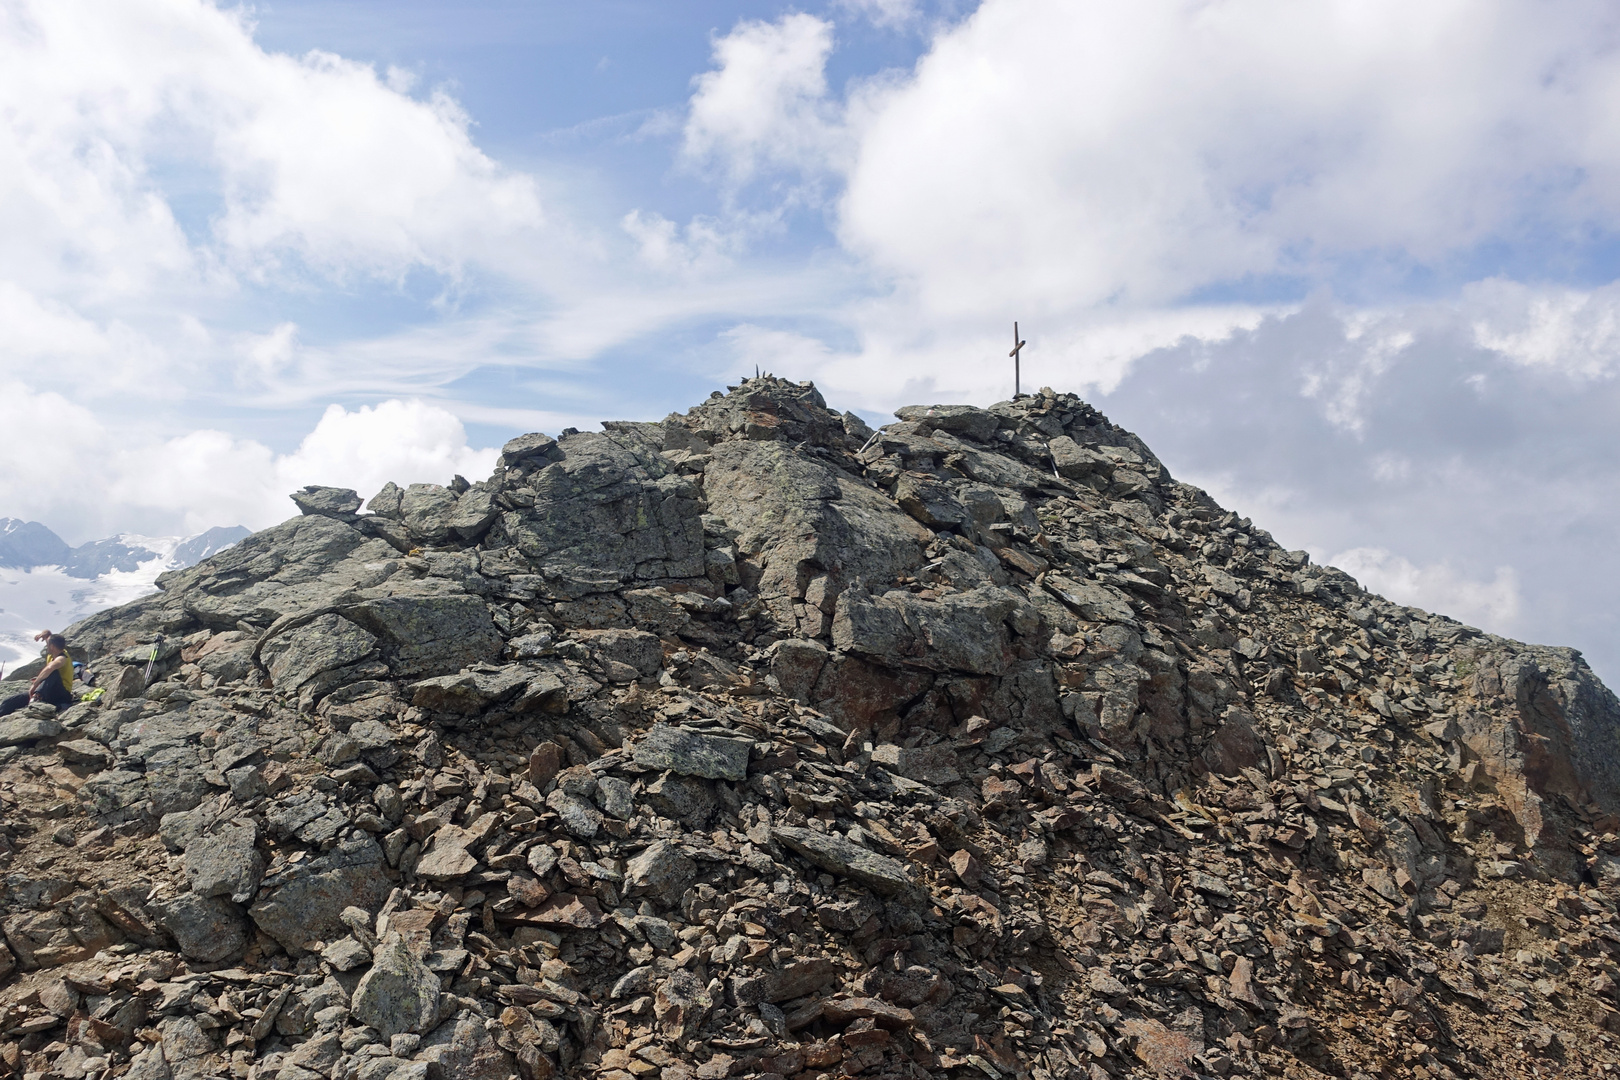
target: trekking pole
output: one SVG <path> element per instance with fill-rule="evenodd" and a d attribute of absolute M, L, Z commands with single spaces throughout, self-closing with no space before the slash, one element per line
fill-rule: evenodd
<path fill-rule="evenodd" d="M 155 641 L 146 667 L 143 681 L 148 684 L 150 683 L 152 671 L 157 658 L 159 649 L 164 641 L 163 635 L 159 635 Z"/>

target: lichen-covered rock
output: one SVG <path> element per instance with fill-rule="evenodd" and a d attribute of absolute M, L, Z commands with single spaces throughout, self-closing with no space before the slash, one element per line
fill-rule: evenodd
<path fill-rule="evenodd" d="M 422 1033 L 432 1028 L 437 1021 L 440 987 L 439 978 L 413 955 L 399 934 L 391 933 L 372 951 L 372 965 L 358 983 L 353 993 L 351 1008 L 356 1018 L 374 1028 L 386 1038 L 405 1033 Z"/>
<path fill-rule="evenodd" d="M 661 724 L 653 726 L 635 748 L 634 758 L 638 764 L 654 769 L 666 769 L 681 775 L 711 779 L 742 780 L 746 776 L 751 744 L 739 739 L 694 731 L 670 725 Z"/>
<path fill-rule="evenodd" d="M 256 893 L 264 872 L 264 860 L 256 849 L 257 829 L 250 821 L 226 826 L 192 841 L 185 848 L 184 869 L 193 893 L 202 897 L 227 896 L 233 903 L 240 904 L 250 901 Z"/>
<path fill-rule="evenodd" d="M 256 925 L 295 956 L 303 952 L 308 942 L 321 942 L 345 930 L 340 915 L 347 906 L 375 909 L 387 896 L 389 889 L 382 850 L 372 839 L 363 835 L 345 841 L 323 856 L 283 868 L 273 867 L 249 912 Z"/>
<path fill-rule="evenodd" d="M 174 938 L 182 955 L 190 959 L 211 963 L 237 959 L 245 950 L 248 940 L 246 921 L 238 904 L 223 896 L 204 896 L 188 892 L 165 903 L 161 909 L 161 924 Z"/>
<path fill-rule="evenodd" d="M 335 613 L 330 613 L 272 639 L 261 647 L 260 654 L 275 684 L 293 692 L 325 673 L 349 667 L 376 655 L 378 637 Z"/>
<path fill-rule="evenodd" d="M 303 514 L 324 516 L 351 522 L 356 516 L 362 501 L 356 492 L 351 489 L 310 485 L 289 496 Z"/>

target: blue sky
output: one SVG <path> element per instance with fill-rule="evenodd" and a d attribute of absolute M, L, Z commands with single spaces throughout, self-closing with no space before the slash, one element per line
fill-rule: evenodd
<path fill-rule="evenodd" d="M 286 515 L 285 492 L 312 481 L 358 487 L 482 474 L 510 435 L 681 410 L 754 367 L 816 381 L 833 404 L 877 418 L 908 402 L 994 401 L 1011 391 L 1005 341 L 1018 318 L 1028 339 L 1025 379 L 1081 392 L 1148 439 L 1176 474 L 1384 593 L 1511 635 L 1576 646 L 1620 674 L 1620 568 L 1609 548 L 1619 525 L 1614 381 L 1620 370 L 1620 13 L 1596 0 L 1444 0 L 1417 6 L 1386 0 L 983 0 L 851 0 L 822 4 L 268 2 L 241 9 L 199 0 L 7 0 L 0 10 L 0 376 L 15 426 L 0 450 L 0 514 L 42 520 L 75 543 L 120 531 L 170 536 L 237 521 L 259 528 Z"/>

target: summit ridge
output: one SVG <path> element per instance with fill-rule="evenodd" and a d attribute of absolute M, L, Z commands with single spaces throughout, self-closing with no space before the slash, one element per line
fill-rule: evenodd
<path fill-rule="evenodd" d="M 357 492 L 313 486 L 292 495 L 300 515 L 158 580 L 161 592 L 80 621 L 67 636 L 106 695 L 62 711 L 34 704 L 0 723 L 0 1073 L 79 1080 L 391 1080 L 830 1078 L 1487 1077 L 1606 1074 L 1620 1064 L 1620 704 L 1573 649 L 1518 644 L 1373 595 L 1172 476 L 1147 446 L 1075 396 L 1047 391 L 991 406 L 907 406 L 883 429 L 829 409 L 813 386 L 762 375 L 663 420 L 512 439 L 490 479 Z"/>

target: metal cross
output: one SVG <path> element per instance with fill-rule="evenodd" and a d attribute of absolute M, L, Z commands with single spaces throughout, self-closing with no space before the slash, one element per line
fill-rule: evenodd
<path fill-rule="evenodd" d="M 1019 338 L 1018 325 L 1015 320 L 1014 327 L 1014 336 L 1015 346 L 1008 355 L 1015 360 L 1015 390 L 1014 399 L 1021 397 L 1020 386 L 1021 349 L 1028 343 Z"/>

